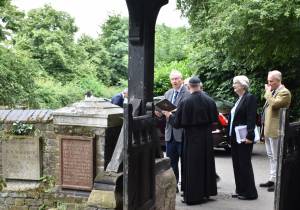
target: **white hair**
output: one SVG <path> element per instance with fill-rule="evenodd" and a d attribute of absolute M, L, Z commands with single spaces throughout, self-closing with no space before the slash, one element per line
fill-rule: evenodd
<path fill-rule="evenodd" d="M 243 75 L 238 75 L 240 76 L 235 76 L 233 79 L 233 83 L 239 83 L 247 90 L 249 88 L 250 84 L 248 77 L 247 77 Z"/>
<path fill-rule="evenodd" d="M 268 76 L 272 76 L 271 77 L 278 80 L 279 81 L 283 80 L 282 79 L 282 75 L 280 71 L 276 70 L 273 70 L 268 72 Z"/>
<path fill-rule="evenodd" d="M 172 70 L 169 76 L 171 80 L 172 75 L 173 76 L 180 76 L 178 77 L 182 78 L 182 73 L 180 71 L 173 69 L 175 70 Z"/>

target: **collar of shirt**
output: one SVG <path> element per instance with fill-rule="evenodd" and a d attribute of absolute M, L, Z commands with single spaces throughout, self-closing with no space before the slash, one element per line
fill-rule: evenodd
<path fill-rule="evenodd" d="M 173 88 L 174 92 L 174 94 L 176 90 L 179 94 L 180 93 L 183 86 L 183 83 L 178 90 L 174 89 Z"/>
<path fill-rule="evenodd" d="M 283 86 L 282 83 L 276 90 L 275 88 L 275 93 L 279 91 Z"/>

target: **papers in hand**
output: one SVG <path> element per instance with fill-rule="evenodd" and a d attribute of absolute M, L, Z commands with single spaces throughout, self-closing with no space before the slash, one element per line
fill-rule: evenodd
<path fill-rule="evenodd" d="M 170 102 L 170 101 L 166 99 L 163 99 L 159 101 L 154 105 L 157 107 L 161 110 L 167 111 L 171 111 L 177 108 L 176 107 L 176 106 Z"/>
<path fill-rule="evenodd" d="M 237 126 L 235 127 L 236 139 L 237 143 L 239 143 L 239 144 L 245 141 L 246 141 L 247 131 L 247 126 L 245 125 L 240 125 L 242 126 Z M 260 140 L 260 137 L 257 126 L 256 125 L 254 131 L 255 135 L 254 142 L 256 142 Z"/>

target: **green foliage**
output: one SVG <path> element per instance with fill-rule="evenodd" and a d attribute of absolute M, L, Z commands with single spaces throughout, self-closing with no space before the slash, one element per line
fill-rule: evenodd
<path fill-rule="evenodd" d="M 7 40 L 7 38 L 12 36 L 13 34 L 13 32 L 17 32 L 19 29 L 21 24 L 20 23 L 24 15 L 24 14 L 16 9 L 16 7 L 11 4 L 11 0 L 1 0 L 0 3 L 0 41 Z"/>
<path fill-rule="evenodd" d="M 46 210 L 47 209 L 47 205 L 43 204 L 40 206 L 39 206 L 38 210 Z"/>
<path fill-rule="evenodd" d="M 160 66 L 155 68 L 154 79 L 154 95 L 157 96 L 163 95 L 167 90 L 171 88 L 170 79 L 169 80 L 169 75 L 172 70 L 179 70 L 182 74 L 184 79 L 191 76 L 196 74 L 195 73 L 188 65 L 188 61 L 187 60 L 183 60 L 181 61 L 176 61 L 166 64 L 164 64 Z"/>
<path fill-rule="evenodd" d="M 165 63 L 169 63 L 173 61 L 180 61 L 186 59 L 188 55 L 190 47 L 189 44 L 190 43 L 188 29 L 183 27 L 178 28 L 174 28 L 168 27 L 164 25 L 157 25 L 156 27 L 155 42 L 155 60 L 156 64 Z"/>
<path fill-rule="evenodd" d="M 25 16 L 12 5 L 10 0 L 0 1 L 0 105 L 11 107 L 19 106 L 31 108 L 58 108 L 83 99 L 86 92 L 91 91 L 94 96 L 110 98 L 114 94 L 120 91 L 127 86 L 126 82 L 127 78 L 127 54 L 128 20 L 117 15 L 110 16 L 107 21 L 102 27 L 102 33 L 98 38 L 94 39 L 85 35 L 80 38 L 77 43 L 74 40 L 74 35 L 77 29 L 74 23 L 74 19 L 67 13 L 58 11 L 47 5 L 41 8 L 32 10 Z M 114 87 L 110 85 L 118 85 Z"/>
<path fill-rule="evenodd" d="M 7 186 L 6 184 L 5 177 L 4 179 L 1 175 L 0 178 L 0 192 Z"/>
<path fill-rule="evenodd" d="M 17 49 L 29 52 L 31 57 L 39 62 L 46 72 L 62 82 L 68 81 L 74 78 L 76 72 L 74 72 L 74 66 L 81 62 L 73 58 L 80 59 L 79 52 L 74 42 L 74 35 L 77 30 L 77 28 L 74 23 L 74 19 L 70 17 L 70 15 L 64 12 L 57 11 L 50 6 L 47 5 L 42 8 L 31 10 L 23 21 L 21 30 L 15 38 L 16 45 Z"/>
<path fill-rule="evenodd" d="M 34 126 L 31 124 L 24 123 L 22 122 L 18 122 L 18 121 L 13 123 L 11 129 L 10 128 L 10 133 L 14 134 L 15 135 L 28 135 L 33 133 L 34 131 Z"/>
<path fill-rule="evenodd" d="M 177 28 L 171 28 L 164 25 L 156 25 L 155 50 L 155 61 L 154 84 L 154 95 L 156 96 L 163 95 L 171 86 L 170 82 L 169 77 L 170 72 L 174 69 L 179 70 L 183 74 L 183 78 L 186 78 L 196 74 L 196 68 L 189 63 L 191 63 L 189 59 L 190 50 L 192 47 L 189 43 L 190 35 L 187 29 L 183 27 Z"/>
<path fill-rule="evenodd" d="M 294 119 L 299 117 L 299 108 L 300 103 L 298 99 L 300 91 L 300 81 L 294 79 L 295 75 L 299 75 L 300 71 L 300 45 L 298 44 L 300 40 L 300 29 L 298 26 L 300 22 L 300 1 L 294 1 L 283 0 L 273 1 L 259 1 L 255 0 L 243 1 L 240 0 L 236 1 L 227 0 L 221 1 L 210 0 L 206 1 L 201 0 L 197 1 L 191 0 L 177 0 L 178 6 L 189 19 L 193 29 L 194 52 L 189 59 L 192 60 L 193 64 L 198 66 L 198 71 L 205 81 L 205 89 L 212 93 L 221 95 L 226 98 L 233 99 L 233 93 L 230 89 L 231 85 L 230 81 L 235 75 L 244 74 L 252 80 L 251 91 L 260 99 L 260 105 L 262 105 L 264 100 L 262 97 L 264 90 L 263 85 L 266 81 L 267 71 L 274 69 L 278 69 L 283 72 L 284 83 L 292 92 L 293 98 L 292 102 L 291 113 Z"/>
<path fill-rule="evenodd" d="M 94 96 L 99 97 L 109 98 L 115 93 L 121 89 L 118 87 L 107 87 L 102 84 L 96 77 L 94 72 L 94 74 L 83 74 L 76 78 L 72 81 L 66 84 L 59 83 L 54 79 L 48 76 L 48 77 L 43 76 L 43 77 L 37 79 L 36 83 L 38 87 L 35 91 L 36 98 L 36 102 L 37 102 L 35 106 L 38 108 L 53 108 L 51 109 L 59 108 L 84 99 L 84 95 L 87 91 L 91 91 Z"/>
<path fill-rule="evenodd" d="M 115 85 L 119 85 L 120 80 L 127 79 L 127 73 L 128 51 L 128 19 L 124 18 L 119 15 L 111 15 L 101 27 L 101 33 L 98 38 L 94 39 L 90 37 L 85 35 L 81 36 L 77 43 L 79 47 L 83 50 L 89 62 L 95 66 L 96 70 L 96 75 L 99 80 L 104 84 L 108 86 Z"/>
<path fill-rule="evenodd" d="M 109 85 L 114 85 L 118 84 L 119 80 L 127 78 L 127 74 L 128 52 L 128 18 L 123 18 L 119 15 L 113 15 L 108 17 L 107 21 L 101 26 L 102 32 L 100 37 L 100 41 L 106 50 L 107 51 L 101 54 L 105 57 L 105 53 L 107 53 L 106 58 L 108 60 L 104 60 L 107 65 L 107 69 L 103 69 L 109 72 L 110 76 L 109 81 Z M 101 78 L 104 71 L 99 71 L 98 77 Z"/>
<path fill-rule="evenodd" d="M 59 202 L 57 202 L 57 209 L 60 210 L 67 210 L 67 208 L 66 204 Z"/>
<path fill-rule="evenodd" d="M 0 105 L 6 105 L 11 107 L 17 105 L 29 105 L 33 103 L 35 97 L 33 93 L 36 87 L 34 80 L 35 75 L 40 71 L 40 67 L 34 61 L 23 54 L 15 53 L 10 50 L 0 46 Z"/>
<path fill-rule="evenodd" d="M 39 181 L 40 181 L 40 186 L 44 193 L 45 192 L 50 192 L 55 185 L 56 182 L 55 177 L 47 175 L 43 176 L 42 176 Z"/>

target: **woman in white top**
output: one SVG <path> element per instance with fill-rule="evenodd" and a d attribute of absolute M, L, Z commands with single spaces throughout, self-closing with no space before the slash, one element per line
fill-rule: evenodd
<path fill-rule="evenodd" d="M 257 191 L 255 185 L 253 170 L 251 161 L 251 157 L 252 153 L 255 134 L 254 132 L 256 120 L 257 106 L 257 102 L 256 97 L 248 92 L 249 86 L 250 85 L 249 80 L 246 76 L 243 75 L 234 77 L 233 82 L 233 88 L 238 97 L 234 107 L 233 107 L 229 116 L 229 124 L 228 135 L 230 139 L 231 143 L 232 151 L 232 159 L 233 163 L 234 175 L 236 187 L 236 193 L 231 196 L 243 200 L 253 200 L 258 198 Z M 247 134 L 245 138 L 242 143 L 238 143 L 236 137 L 235 127 L 243 125 L 247 127 Z"/>

